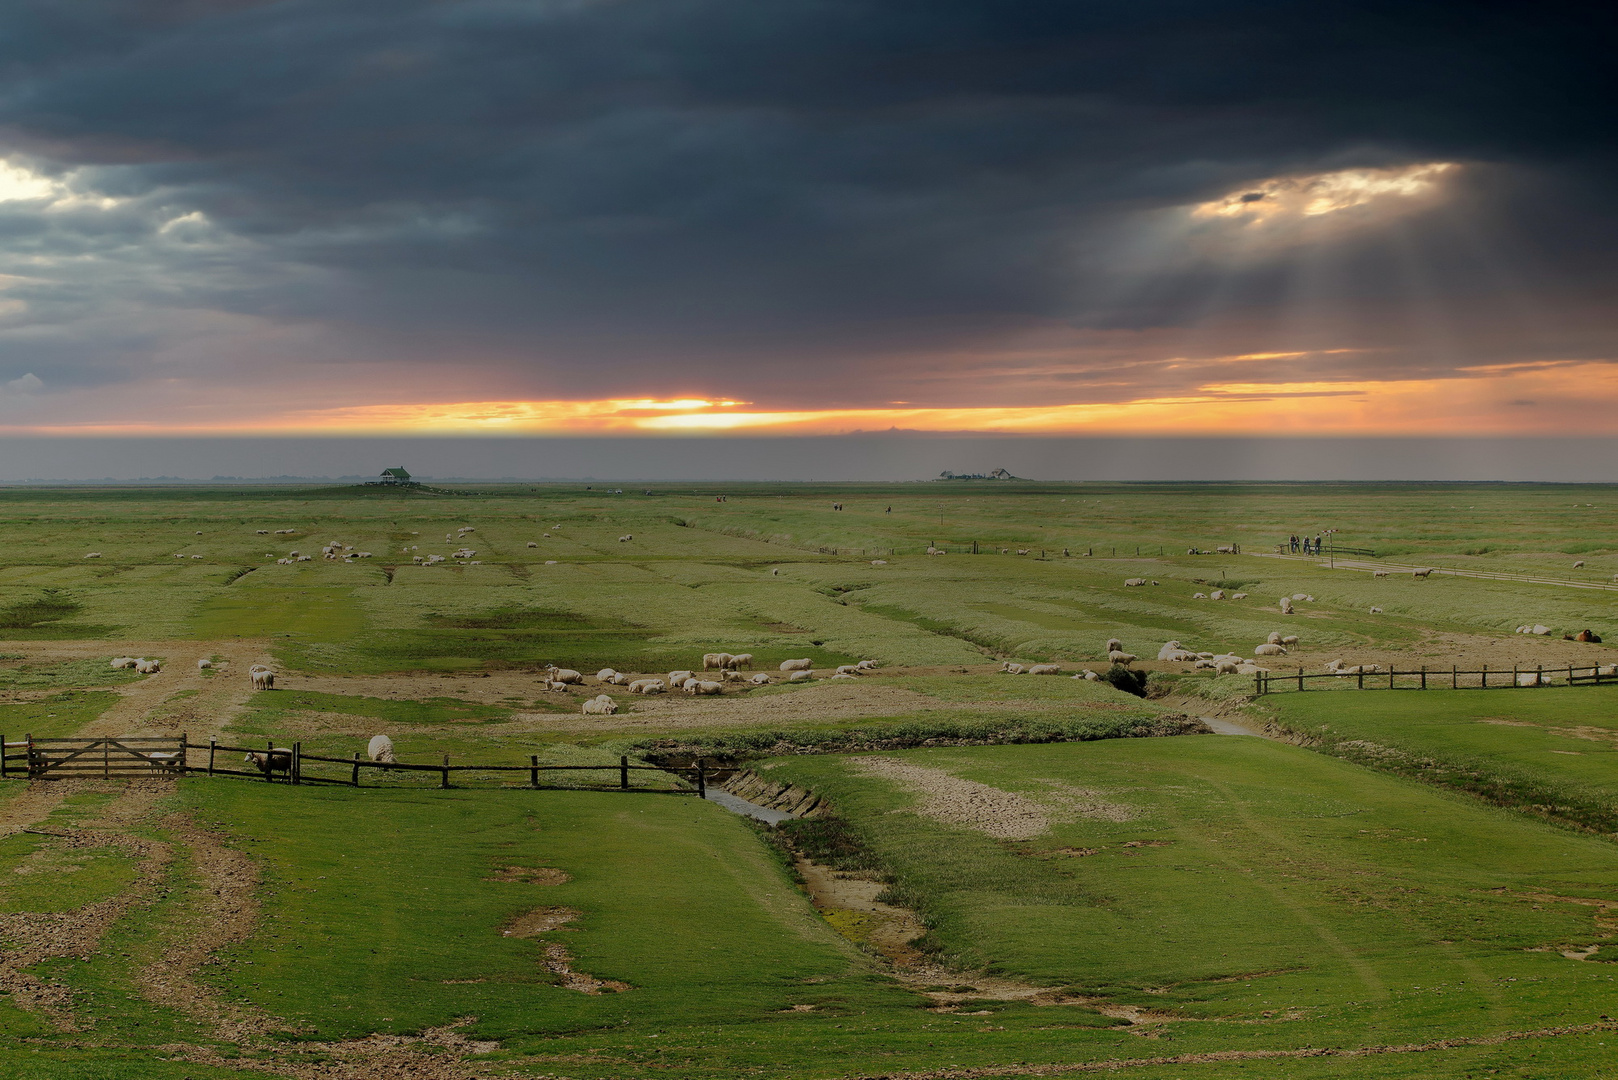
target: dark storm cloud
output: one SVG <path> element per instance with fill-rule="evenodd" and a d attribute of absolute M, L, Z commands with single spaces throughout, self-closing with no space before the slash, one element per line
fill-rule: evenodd
<path fill-rule="evenodd" d="M 123 201 L 114 209 L 42 215 L 28 203 L 0 203 L 0 270 L 34 278 L 6 295 L 28 300 L 27 334 L 0 337 L 0 375 L 48 357 L 60 383 L 126 377 L 171 338 L 230 337 L 208 320 L 322 326 L 331 357 L 485 365 L 528 394 L 556 375 L 592 369 L 652 391 L 743 379 L 765 399 L 804 379 L 883 366 L 873 382 L 890 397 L 940 372 L 917 359 L 1033 330 L 1197 332 L 1203 355 L 1250 350 L 1283 331 L 1305 348 L 1361 345 L 1394 377 L 1490 353 L 1582 354 L 1611 344 L 1602 304 L 1612 285 L 1610 14 L 1582 5 L 1454 4 L 799 2 L 597 0 L 424 2 L 20 1 L 0 10 L 0 139 L 42 171 Z M 1455 186 L 1454 202 L 1388 231 L 1342 238 L 1321 261 L 1301 270 L 1285 247 L 1242 255 L 1150 242 L 1152 212 L 1219 196 L 1265 176 L 1436 160 L 1475 165 Z M 1483 332 L 1507 292 L 1531 307 L 1556 307 L 1550 329 Z M 1070 379 L 1089 380 L 1117 359 L 1111 347 L 1069 360 Z M 1411 313 L 1412 279 L 1434 311 Z M 1368 320 L 1385 328 L 1384 340 L 1358 341 Z"/>

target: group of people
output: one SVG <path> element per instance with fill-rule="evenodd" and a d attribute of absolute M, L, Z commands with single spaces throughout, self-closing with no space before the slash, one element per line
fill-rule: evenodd
<path fill-rule="evenodd" d="M 1289 539 L 1291 553 L 1297 553 L 1319 555 L 1322 551 L 1323 534 L 1317 534 L 1312 540 L 1306 536 L 1291 535 Z"/>

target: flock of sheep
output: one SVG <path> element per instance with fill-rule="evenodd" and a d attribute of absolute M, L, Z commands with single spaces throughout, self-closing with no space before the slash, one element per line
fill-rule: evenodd
<path fill-rule="evenodd" d="M 647 695 L 678 691 L 691 695 L 719 695 L 727 682 L 753 687 L 766 686 L 778 681 L 766 672 L 743 673 L 742 668 L 751 668 L 754 658 L 750 653 L 704 653 L 701 669 L 670 670 L 667 675 L 636 678 L 611 668 L 603 668 L 593 676 L 598 684 L 620 686 L 632 693 Z M 576 670 L 547 665 L 545 690 L 562 691 L 585 684 L 587 676 Z M 805 682 L 815 677 L 812 658 L 783 660 L 778 670 L 789 683 Z M 589 715 L 612 715 L 618 710 L 617 702 L 604 693 L 582 703 L 582 713 Z M 878 667 L 875 661 L 863 660 L 857 663 L 837 666 L 830 680 L 852 680 Z M 717 680 L 700 677 L 714 670 L 720 675 Z"/>

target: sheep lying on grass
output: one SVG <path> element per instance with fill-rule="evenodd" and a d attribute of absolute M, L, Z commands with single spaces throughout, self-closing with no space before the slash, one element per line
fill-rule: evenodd
<path fill-rule="evenodd" d="M 594 698 L 582 703 L 582 713 L 588 715 L 614 715 L 618 710 L 618 706 L 612 698 L 605 694 L 601 694 Z"/>

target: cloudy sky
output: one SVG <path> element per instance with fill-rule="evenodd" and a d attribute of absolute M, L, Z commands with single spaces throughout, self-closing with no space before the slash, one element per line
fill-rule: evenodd
<path fill-rule="evenodd" d="M 1017 0 L 10 0 L 0 7 L 0 435 L 764 435 L 899 431 L 1067 435 L 1604 436 L 1618 434 L 1613 10 L 1587 4 Z"/>

